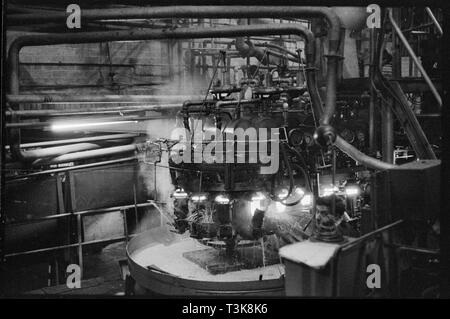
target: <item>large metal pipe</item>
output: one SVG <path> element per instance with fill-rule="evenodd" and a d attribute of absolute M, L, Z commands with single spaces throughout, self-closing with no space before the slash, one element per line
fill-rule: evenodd
<path fill-rule="evenodd" d="M 66 154 L 61 155 L 53 158 L 47 159 L 38 159 L 31 164 L 34 166 L 48 164 L 53 164 L 64 163 L 94 158 L 110 156 L 120 154 L 133 152 L 145 144 L 130 144 L 128 145 L 118 146 L 99 149 L 95 150 L 91 150 Z"/>
<path fill-rule="evenodd" d="M 369 80 L 371 84 L 370 86 L 369 107 L 369 150 L 373 155 L 376 151 L 376 144 L 375 121 L 376 123 L 375 116 L 375 107 L 377 99 L 376 92 L 372 84 L 374 80 L 375 74 L 375 70 L 376 56 L 375 52 L 376 48 L 376 39 L 375 28 L 370 29 L 369 54 L 370 54 L 369 59 Z"/>
<path fill-rule="evenodd" d="M 334 143 L 334 145 L 338 148 L 356 161 L 367 167 L 375 169 L 382 170 L 392 169 L 397 167 L 396 165 L 381 161 L 371 157 L 361 152 L 354 147 L 338 135 Z"/>
<path fill-rule="evenodd" d="M 6 94 L 6 98 L 9 103 L 43 103 L 47 104 L 58 103 L 139 103 L 150 102 L 154 103 L 160 101 L 183 101 L 191 99 L 200 99 L 204 96 L 197 95 L 193 96 L 194 95 L 102 95 L 100 94 L 96 95 L 74 94 L 33 94 L 19 95 L 18 93 Z M 18 91 L 17 83 L 12 83 L 17 81 L 17 79 L 10 77 L 10 92 Z M 9 62 L 14 64 L 18 61 L 18 57 Z M 15 66 L 10 65 L 10 73 Z M 12 77 L 18 76 L 14 70 Z M 10 54 L 17 54 L 18 51 L 10 52 Z M 28 46 L 28 44 L 23 44 L 22 46 Z M 31 44 L 35 46 L 40 44 Z M 101 41 L 99 38 L 97 41 Z"/>
<path fill-rule="evenodd" d="M 394 119 L 392 111 L 387 104 L 383 107 L 383 111 L 381 115 L 382 125 L 381 132 L 382 130 L 382 140 L 383 142 L 382 147 L 382 157 L 385 162 L 393 163 L 394 139 Z M 394 100 L 393 103 L 397 103 Z"/>
<path fill-rule="evenodd" d="M 210 37 L 227 37 L 238 36 L 295 34 L 307 38 L 305 42 L 312 43 L 313 35 L 309 30 L 303 27 L 294 25 L 256 25 L 252 26 L 233 26 L 207 29 L 205 28 L 184 28 L 161 30 L 143 30 L 121 31 L 89 32 L 83 33 L 61 34 L 30 35 L 17 38 L 13 41 L 9 49 L 8 59 L 9 83 L 10 94 L 15 95 L 19 94 L 19 53 L 22 48 L 26 46 L 39 46 L 57 44 L 84 43 L 92 43 L 109 41 L 132 40 L 171 39 L 205 38 Z M 314 49 L 312 45 L 309 45 L 307 54 L 313 57 Z M 52 100 L 43 100 L 42 102 L 49 102 Z M 85 99 L 83 100 L 89 102 L 89 100 Z M 80 100 L 84 97 L 79 97 Z M 93 100 L 99 100 L 99 98 Z"/>
<path fill-rule="evenodd" d="M 330 46 L 331 53 L 336 53 L 339 46 L 341 22 L 339 18 L 332 9 L 325 7 L 278 6 L 158 6 L 153 7 L 140 7 L 126 8 L 104 9 L 86 9 L 82 10 L 81 17 L 83 21 L 96 20 L 127 19 L 177 18 L 292 18 L 321 17 L 326 19 L 330 26 L 329 32 Z M 7 21 L 8 25 L 37 23 L 44 22 L 60 22 L 65 24 L 67 17 L 66 12 L 62 11 L 52 14 L 42 14 L 40 13 L 9 15 Z"/>
<path fill-rule="evenodd" d="M 235 45 L 236 49 L 240 54 L 243 58 L 245 58 L 254 57 L 264 65 L 267 65 L 272 64 L 267 57 L 266 52 L 265 50 L 258 48 L 257 48 L 250 43 L 245 40 L 244 37 L 238 37 L 235 41 Z"/>
<path fill-rule="evenodd" d="M 350 157 L 356 161 L 369 168 L 380 170 L 385 170 L 394 168 L 397 166 L 392 164 L 378 160 L 367 155 L 363 153 L 347 142 L 342 138 L 338 135 L 336 135 L 336 139 L 333 144 Z M 311 101 L 313 109 L 315 115 L 321 116 L 323 112 L 323 103 L 319 93 L 316 78 L 316 74 L 314 64 L 307 60 L 307 66 L 305 70 L 306 74 L 308 90 L 310 94 Z"/>
<path fill-rule="evenodd" d="M 181 108 L 181 102 L 176 104 L 147 105 L 110 107 L 95 107 L 75 109 L 51 109 L 29 110 L 9 110 L 5 111 L 5 116 L 18 116 L 22 118 L 50 117 L 73 116 L 96 115 L 116 114 L 116 115 L 128 113 L 146 112 L 147 111 L 157 112 L 173 110 L 177 110 Z"/>
<path fill-rule="evenodd" d="M 263 65 L 269 65 L 267 66 L 279 64 L 279 60 L 273 58 L 273 52 L 269 52 L 268 48 L 264 49 L 259 48 L 254 45 L 250 40 L 243 37 L 239 37 L 235 39 L 235 46 L 241 57 L 246 58 L 254 57 Z M 237 22 L 238 25 L 249 25 L 250 23 L 249 19 L 243 19 L 239 19 Z M 244 20 L 247 22 L 244 24 Z"/>
<path fill-rule="evenodd" d="M 67 130 L 71 129 L 74 130 L 84 130 L 89 129 L 89 126 L 94 127 L 102 125 L 109 125 L 122 124 L 119 122 L 137 122 L 141 121 L 152 120 L 167 119 L 172 117 L 171 116 L 164 116 L 128 116 L 112 117 L 108 117 L 96 118 L 99 120 L 96 122 L 88 123 L 76 123 L 72 120 L 66 122 L 68 123 L 62 123 L 54 121 L 50 121 L 40 122 L 36 121 L 32 122 L 16 122 L 8 123 L 4 126 L 12 130 L 15 129 L 24 128 L 55 128 L 53 126 L 58 126 L 67 124 L 67 127 L 62 129 Z M 71 127 L 72 124 L 76 124 L 75 125 Z M 59 128 L 57 127 L 55 129 Z"/>
<path fill-rule="evenodd" d="M 139 134 L 112 134 L 108 135 L 103 135 L 87 137 L 70 139 L 66 139 L 50 141 L 40 142 L 22 144 L 19 146 L 23 149 L 29 148 L 46 147 L 50 146 L 63 145 L 79 143 L 93 142 L 109 140 L 132 139 L 139 136 Z M 10 147 L 6 145 L 5 148 L 7 149 Z"/>
<path fill-rule="evenodd" d="M 23 159 L 26 161 L 30 161 L 35 160 L 39 158 L 52 157 L 68 153 L 84 151 L 95 149 L 102 147 L 98 144 L 94 143 L 75 143 L 77 144 L 72 144 L 61 146 L 49 147 L 30 150 L 22 150 Z"/>
<path fill-rule="evenodd" d="M 320 119 L 320 125 L 330 125 L 331 120 L 334 114 L 336 106 L 337 77 L 338 65 L 339 61 L 339 57 L 337 54 L 333 55 L 328 54 L 327 59 L 328 57 L 327 64 L 327 72 L 326 89 L 327 87 L 326 94 L 325 105 L 323 113 Z"/>
<path fill-rule="evenodd" d="M 272 48 L 280 51 L 283 52 L 291 57 L 293 62 L 299 63 L 299 61 L 298 54 L 295 52 L 293 52 L 284 47 L 277 45 L 273 43 L 269 43 L 265 42 L 267 43 L 256 43 L 255 46 L 258 47 L 263 47 Z"/>
<path fill-rule="evenodd" d="M 98 141 L 98 143 L 86 143 L 88 142 L 70 144 L 59 146 L 48 147 L 40 148 L 29 150 L 21 150 L 23 161 L 29 162 L 38 159 L 58 156 L 71 153 L 92 150 L 99 149 L 106 145 L 111 146 L 112 143 L 116 145 L 119 144 L 123 144 L 127 142 L 127 139 L 123 139 L 111 140 L 106 141 L 109 142 L 105 144 L 105 141 Z"/>
<path fill-rule="evenodd" d="M 260 49 L 257 44 L 254 44 L 246 40 L 242 37 L 238 37 L 235 41 L 235 46 L 241 57 L 245 58 L 250 57 L 254 57 L 260 61 L 262 65 L 275 65 L 279 64 L 279 59 L 286 59 L 292 62 L 300 63 L 299 59 L 276 52 L 272 50 L 267 49 L 268 46 L 266 46 L 266 49 Z"/>

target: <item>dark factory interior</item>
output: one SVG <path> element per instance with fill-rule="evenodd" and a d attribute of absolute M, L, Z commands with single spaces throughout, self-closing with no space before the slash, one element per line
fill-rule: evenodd
<path fill-rule="evenodd" d="M 335 6 L 275 5 L 184 5 L 126 4 L 119 1 L 63 2 L 4 1 L 4 27 L 2 126 L 2 199 L 0 215 L 0 296 L 144 296 L 151 297 L 172 296 L 420 298 L 439 298 L 441 277 L 441 197 L 443 146 L 443 9 L 438 7 Z"/>

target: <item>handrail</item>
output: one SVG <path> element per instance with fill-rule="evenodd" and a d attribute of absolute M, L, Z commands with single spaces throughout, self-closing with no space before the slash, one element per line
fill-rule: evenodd
<path fill-rule="evenodd" d="M 402 42 L 403 44 L 406 48 L 410 56 L 417 67 L 420 71 L 425 80 L 437 101 L 440 107 L 442 107 L 442 99 L 433 83 L 418 59 L 413 50 L 409 44 L 407 40 L 403 34 L 400 28 L 395 21 L 393 17 L 392 11 L 393 10 L 389 9 L 389 19 L 395 31 Z"/>

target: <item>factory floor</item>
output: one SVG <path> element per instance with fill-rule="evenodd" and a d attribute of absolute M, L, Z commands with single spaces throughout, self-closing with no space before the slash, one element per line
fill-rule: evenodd
<path fill-rule="evenodd" d="M 64 284 L 36 289 L 24 292 L 26 296 L 34 297 L 33 295 L 41 296 L 44 295 L 53 296 L 78 295 L 102 295 L 107 296 L 120 295 L 124 295 L 124 282 L 122 278 L 119 261 L 126 259 L 125 247 L 125 243 L 114 243 L 105 247 L 99 252 L 91 252 L 83 254 L 84 271 L 83 278 L 81 282 L 81 288 L 71 289 Z"/>

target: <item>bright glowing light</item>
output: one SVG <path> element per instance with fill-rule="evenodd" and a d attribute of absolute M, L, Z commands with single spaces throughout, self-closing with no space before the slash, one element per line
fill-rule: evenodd
<path fill-rule="evenodd" d="M 206 200 L 207 198 L 207 196 L 203 194 L 201 195 L 193 195 L 191 198 L 192 201 L 195 202 L 202 202 Z"/>
<path fill-rule="evenodd" d="M 281 189 L 278 194 L 278 198 L 281 199 L 285 199 L 289 193 L 288 189 Z"/>
<path fill-rule="evenodd" d="M 303 197 L 305 195 L 305 191 L 301 188 L 297 187 L 295 190 L 295 192 L 298 196 Z"/>
<path fill-rule="evenodd" d="M 281 202 L 277 202 L 275 203 L 277 211 L 280 212 L 280 213 L 285 211 L 286 207 L 286 206 L 281 203 Z"/>
<path fill-rule="evenodd" d="M 189 196 L 188 195 L 184 190 L 185 189 L 180 188 L 178 189 L 176 189 L 172 196 L 177 199 L 185 199 Z"/>
<path fill-rule="evenodd" d="M 360 194 L 361 190 L 358 186 L 348 186 L 345 188 L 345 192 L 347 196 L 358 196 Z"/>
<path fill-rule="evenodd" d="M 266 199 L 266 196 L 263 194 L 259 192 L 252 196 L 250 206 L 250 210 L 252 215 L 254 215 L 255 210 L 257 209 L 261 210 L 263 208 L 262 205 L 262 201 Z"/>
<path fill-rule="evenodd" d="M 266 199 L 266 196 L 263 194 L 259 192 L 257 193 L 253 196 L 252 196 L 251 200 L 254 201 L 260 201 Z"/>
<path fill-rule="evenodd" d="M 221 195 L 216 196 L 215 201 L 219 204 L 225 205 L 229 204 L 230 200 L 226 195 L 219 194 Z"/>
<path fill-rule="evenodd" d="M 304 206 L 312 206 L 313 202 L 313 195 L 311 194 L 307 194 L 305 195 L 304 195 L 300 202 L 301 205 Z"/>
<path fill-rule="evenodd" d="M 335 193 L 339 190 L 338 187 L 331 185 L 330 186 L 326 186 L 322 189 L 321 196 L 322 197 L 324 197 L 329 196 Z"/>
<path fill-rule="evenodd" d="M 51 125 L 51 130 L 56 131 L 60 131 L 76 129 L 92 128 L 93 127 L 118 124 L 133 123 L 138 123 L 138 121 L 134 121 L 130 120 L 128 121 L 120 121 L 98 122 L 76 123 L 63 123 L 55 124 Z"/>

